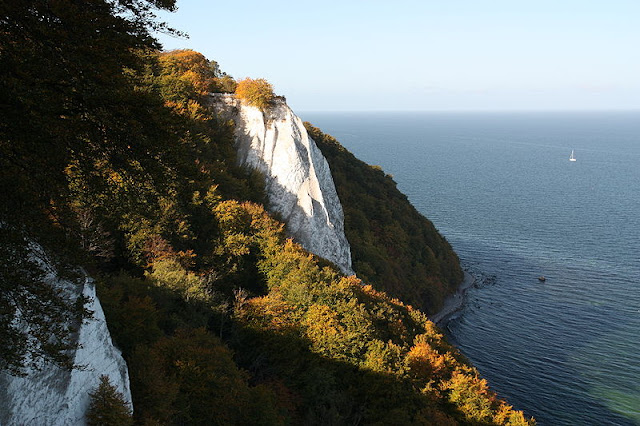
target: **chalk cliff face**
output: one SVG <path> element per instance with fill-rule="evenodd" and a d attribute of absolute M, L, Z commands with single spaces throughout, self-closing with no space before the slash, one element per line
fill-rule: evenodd
<path fill-rule="evenodd" d="M 76 336 L 77 344 L 73 356 L 74 364 L 83 368 L 66 371 L 50 365 L 43 365 L 41 370 L 30 369 L 25 377 L 15 377 L 0 372 L 0 425 L 32 425 L 36 426 L 57 425 L 85 425 L 85 415 L 90 402 L 89 393 L 98 388 L 100 375 L 107 375 L 112 383 L 124 396 L 126 401 L 131 405 L 128 370 L 119 350 L 114 347 L 106 324 L 104 313 L 95 292 L 95 285 L 88 276 L 82 286 L 65 280 L 61 280 L 51 268 L 45 266 L 47 272 L 46 281 L 63 293 L 77 297 L 80 293 L 89 299 L 85 307 L 93 312 L 92 317 L 83 321 Z"/>
<path fill-rule="evenodd" d="M 212 94 L 212 107 L 224 117 L 236 121 L 236 144 L 239 162 L 246 167 L 260 171 L 265 177 L 269 211 L 279 215 L 286 224 L 288 233 L 307 250 L 336 264 L 344 273 L 353 274 L 350 247 L 344 233 L 344 216 L 327 161 L 308 134 L 303 124 L 282 99 L 276 99 L 273 105 L 266 111 L 244 104 L 229 94 Z"/>

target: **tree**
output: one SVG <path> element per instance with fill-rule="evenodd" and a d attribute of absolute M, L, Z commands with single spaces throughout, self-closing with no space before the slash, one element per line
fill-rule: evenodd
<path fill-rule="evenodd" d="M 91 402 L 86 417 L 88 426 L 125 426 L 134 424 L 131 410 L 123 395 L 110 383 L 109 377 L 103 374 L 100 378 L 100 383 L 96 390 L 90 394 Z"/>
<path fill-rule="evenodd" d="M 71 305 L 53 291 L 46 292 L 42 287 L 37 264 L 27 255 L 18 266 L 11 260 L 27 252 L 27 246 L 38 243 L 50 257 L 56 267 L 72 263 L 68 248 L 82 245 L 73 235 L 82 234 L 69 198 L 69 167 L 75 167 L 76 173 L 91 176 L 91 190 L 98 199 L 108 177 L 130 175 L 146 176 L 149 169 L 159 167 L 159 158 L 164 148 L 157 142 L 163 140 L 156 118 L 161 101 L 155 101 L 138 86 L 135 70 L 142 70 L 145 64 L 139 52 L 160 47 L 150 32 L 167 28 L 156 21 L 153 11 L 157 9 L 174 10 L 176 0 L 22 0 L 0 2 L 0 156 L 0 339 L 12 343 L 0 349 L 0 369 L 7 368 L 14 373 L 30 358 L 34 360 L 41 357 L 61 363 L 65 349 L 64 309 L 71 310 Z M 20 319 L 30 326 L 50 322 L 49 326 L 61 331 L 52 344 L 49 333 L 32 333 L 26 338 L 21 335 L 14 319 L 16 312 L 24 312 Z M 52 314 L 51 306 L 60 307 Z"/>
<path fill-rule="evenodd" d="M 159 53 L 158 58 L 161 68 L 161 77 L 166 80 L 172 83 L 164 85 L 164 89 L 165 99 L 168 89 L 174 89 L 180 86 L 180 82 L 189 84 L 195 91 L 201 95 L 206 95 L 211 92 L 234 92 L 235 88 L 235 82 L 232 77 L 223 72 L 216 61 L 210 60 L 200 53 L 187 49 L 182 49 Z"/>
<path fill-rule="evenodd" d="M 275 97 L 272 85 L 264 79 L 256 79 L 246 78 L 237 82 L 237 86 L 235 92 L 236 96 L 250 105 L 252 105 L 264 110 L 268 107 Z"/>
<path fill-rule="evenodd" d="M 212 425 L 241 425 L 254 424 L 277 425 L 286 423 L 279 413 L 276 397 L 273 391 L 264 386 L 248 386 L 248 373 L 238 368 L 233 359 L 232 352 L 217 338 L 203 328 L 178 330 L 174 336 L 162 338 L 151 346 L 139 346 L 129 364 L 135 372 L 132 376 L 132 390 L 143 390 L 147 395 L 136 402 L 136 412 L 140 419 L 165 424 Z"/>

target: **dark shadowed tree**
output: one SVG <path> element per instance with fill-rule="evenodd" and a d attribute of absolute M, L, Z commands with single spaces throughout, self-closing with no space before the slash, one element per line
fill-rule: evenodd
<path fill-rule="evenodd" d="M 129 405 L 124 399 L 123 395 L 111 384 L 107 375 L 100 376 L 100 383 L 98 387 L 94 392 L 90 393 L 90 405 L 86 417 L 88 426 L 127 426 L 133 424 L 133 419 Z"/>
<path fill-rule="evenodd" d="M 64 349 L 68 346 L 69 330 L 62 323 L 73 308 L 73 303 L 44 288 L 37 265 L 27 247 L 34 242 L 45 248 L 54 263 L 65 263 L 67 247 L 81 246 L 68 229 L 78 224 L 68 199 L 68 167 L 85 168 L 86 175 L 103 176 L 95 170 L 127 170 L 131 174 L 144 175 L 145 170 L 159 165 L 165 149 L 157 145 L 161 140 L 154 112 L 157 103 L 136 84 L 136 71 L 145 67 L 140 52 L 159 47 L 150 32 L 167 28 L 156 21 L 153 11 L 159 9 L 172 10 L 176 0 L 22 0 L 0 2 L 0 228 L 0 334 L 3 344 L 0 353 L 0 368 L 18 369 L 24 362 L 26 354 L 32 359 L 43 357 L 65 365 Z M 30 338 L 19 331 L 14 320 L 16 312 L 22 312 L 22 320 L 30 323 L 34 330 L 49 328 L 52 333 L 31 333 Z M 97 194 L 103 182 L 96 178 L 93 187 Z"/>

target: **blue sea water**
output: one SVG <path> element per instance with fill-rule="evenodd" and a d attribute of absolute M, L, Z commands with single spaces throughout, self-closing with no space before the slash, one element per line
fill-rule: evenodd
<path fill-rule="evenodd" d="M 446 325 L 451 339 L 473 363 L 499 395 L 538 420 L 539 425 L 640 425 L 640 112 L 518 113 L 313 113 L 300 115 L 336 138 L 359 158 L 371 164 L 381 165 L 421 213 L 428 217 L 453 245 L 463 264 L 477 278 L 475 286 L 468 291 L 464 308 Z M 577 162 L 567 161 L 573 148 Z"/>

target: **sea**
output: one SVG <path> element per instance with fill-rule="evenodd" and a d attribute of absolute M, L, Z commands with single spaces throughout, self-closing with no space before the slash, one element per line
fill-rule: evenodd
<path fill-rule="evenodd" d="M 302 113 L 301 117 L 338 139 L 346 148 L 368 164 L 381 166 L 393 178 L 415 207 L 435 224 L 457 252 L 465 269 L 477 279 L 466 294 L 464 306 L 443 327 L 450 339 L 472 362 L 497 394 L 544 425 L 640 425 L 640 112 L 611 112 L 450 112 Z M 568 161 L 573 150 L 576 162 Z"/>

